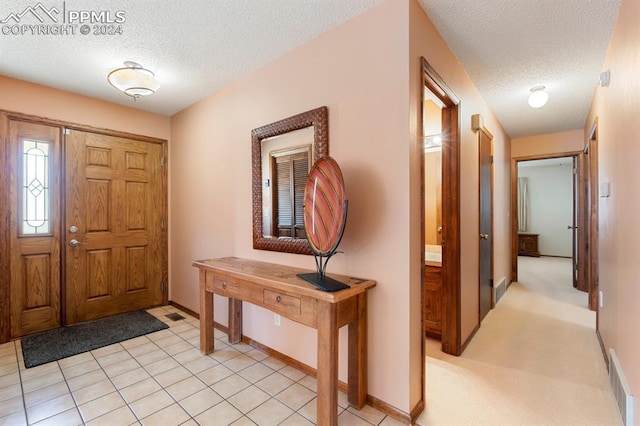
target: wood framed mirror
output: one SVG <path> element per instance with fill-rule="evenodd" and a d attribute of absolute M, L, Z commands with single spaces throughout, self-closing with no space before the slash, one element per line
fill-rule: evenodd
<path fill-rule="evenodd" d="M 304 189 L 310 168 L 316 160 L 328 156 L 328 108 L 323 106 L 252 130 L 252 189 L 253 211 L 253 248 L 257 249 L 302 254 L 312 254 L 304 230 L 303 215 Z"/>

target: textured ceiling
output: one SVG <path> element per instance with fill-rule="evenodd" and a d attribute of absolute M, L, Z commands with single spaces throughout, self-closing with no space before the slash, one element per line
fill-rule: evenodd
<path fill-rule="evenodd" d="M 163 114 L 171 115 L 302 44 L 376 5 L 383 0 L 192 0 L 172 1 L 150 0 L 41 0 L 43 7 L 68 11 L 123 11 L 127 20 L 122 25 L 122 35 L 0 35 L 0 74 Z M 419 0 L 508 133 L 513 137 L 579 128 L 583 126 L 621 0 Z M 163 85 L 155 95 L 135 102 L 110 87 L 105 77 L 109 71 L 122 65 L 125 60 L 133 60 L 153 70 Z M 37 0 L 0 0 L 0 21 L 37 5 Z M 548 106 L 538 110 L 529 109 L 526 102 L 530 87 L 546 85 L 550 96 Z M 21 24 L 40 24 L 34 14 L 21 16 Z"/>
<path fill-rule="evenodd" d="M 418 0 L 471 78 L 487 103 L 511 137 L 540 134 L 583 128 L 604 59 L 619 7 L 620 0 Z M 550 96 L 548 104 L 541 109 L 531 109 L 526 102 L 530 89 L 539 85 L 545 85 Z"/>

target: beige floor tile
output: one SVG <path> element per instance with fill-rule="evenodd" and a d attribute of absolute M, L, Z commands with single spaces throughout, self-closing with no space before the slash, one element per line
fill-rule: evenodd
<path fill-rule="evenodd" d="M 257 382 L 256 386 L 273 396 L 281 392 L 285 389 L 290 386 L 294 383 L 291 379 L 276 372 Z"/>
<path fill-rule="evenodd" d="M 21 395 L 16 397 L 8 399 L 4 401 L 0 402 L 0 412 L 2 415 L 6 415 L 21 411 L 25 408 L 24 407 L 22 396 Z"/>
<path fill-rule="evenodd" d="M 186 379 L 171 385 L 165 389 L 176 401 L 180 401 L 193 394 L 205 388 L 206 386 L 203 382 L 196 377 L 193 376 Z"/>
<path fill-rule="evenodd" d="M 265 365 L 258 362 L 239 372 L 238 374 L 247 380 L 251 383 L 255 383 L 274 373 L 274 371 Z"/>
<path fill-rule="evenodd" d="M 178 403 L 193 417 L 207 410 L 223 401 L 223 398 L 215 392 L 209 388 L 206 388 L 186 398 Z"/>
<path fill-rule="evenodd" d="M 281 425 L 279 426 L 311 426 L 315 424 L 310 421 L 297 413 L 296 412 L 279 424 Z"/>
<path fill-rule="evenodd" d="M 28 407 L 53 399 L 66 394 L 69 394 L 70 392 L 66 383 L 64 381 L 24 394 L 24 398 L 25 404 Z"/>
<path fill-rule="evenodd" d="M 120 343 L 125 349 L 129 351 L 132 348 L 149 343 L 150 343 L 150 341 L 146 335 L 144 335 L 132 339 L 126 340 Z"/>
<path fill-rule="evenodd" d="M 231 359 L 223 363 L 225 366 L 235 372 L 238 372 L 245 369 L 257 363 L 256 360 L 244 354 L 239 356 Z"/>
<path fill-rule="evenodd" d="M 201 426 L 220 426 L 232 424 L 235 421 L 242 417 L 243 414 L 225 400 L 217 405 L 198 415 L 195 419 Z"/>
<path fill-rule="evenodd" d="M 266 401 L 271 397 L 268 394 L 255 386 L 250 386 L 229 398 L 226 400 L 243 413 L 246 414 L 254 409 Z"/>
<path fill-rule="evenodd" d="M 100 357 L 96 357 L 100 365 L 104 368 L 111 365 L 121 363 L 132 359 L 131 355 L 125 350 L 121 350 L 116 352 L 106 355 Z"/>
<path fill-rule="evenodd" d="M 85 352 L 80 354 L 65 358 L 58 361 L 60 368 L 64 370 L 65 369 L 75 365 L 80 364 L 91 361 L 95 361 L 95 359 L 91 352 Z"/>
<path fill-rule="evenodd" d="M 194 347 L 199 349 L 200 345 L 200 338 L 199 336 L 195 336 L 190 338 L 186 338 L 184 339 Z"/>
<path fill-rule="evenodd" d="M 2 365 L 0 365 L 0 376 L 3 376 L 9 374 L 18 372 L 19 368 L 18 369 L 18 364 L 14 362 L 10 363 L 9 363 Z"/>
<path fill-rule="evenodd" d="M 172 345 L 175 344 L 183 342 L 183 339 L 182 339 L 178 336 L 172 332 L 169 332 L 171 333 L 161 338 L 154 341 L 156 345 L 163 349 Z"/>
<path fill-rule="evenodd" d="M 80 412 L 84 421 L 88 422 L 99 417 L 123 407 L 130 411 L 126 404 L 125 400 L 116 392 L 106 395 L 79 406 Z M 135 421 L 135 415 L 132 421 Z M 110 423 L 102 423 L 106 425 Z"/>
<path fill-rule="evenodd" d="M 278 371 L 286 366 L 286 364 L 281 361 L 270 356 L 260 361 L 264 364 L 270 368 L 275 371 Z"/>
<path fill-rule="evenodd" d="M 151 341 L 156 342 L 156 341 L 164 338 L 170 336 L 174 336 L 174 333 L 169 329 L 165 329 L 146 335 Z"/>
<path fill-rule="evenodd" d="M 190 419 L 189 415 L 177 404 L 175 403 L 141 420 L 141 423 L 145 426 L 162 426 L 179 425 L 183 424 Z"/>
<path fill-rule="evenodd" d="M 130 403 L 131 408 L 138 419 L 143 419 L 160 410 L 171 405 L 175 402 L 167 392 L 163 390 L 161 390 Z"/>
<path fill-rule="evenodd" d="M 307 375 L 302 379 L 298 381 L 299 384 L 304 386 L 310 390 L 314 392 L 317 392 L 317 381 L 314 377 Z"/>
<path fill-rule="evenodd" d="M 170 355 L 175 355 L 188 350 L 193 349 L 193 346 L 184 340 L 180 339 L 181 340 L 177 342 L 169 345 L 160 345 L 161 348 Z"/>
<path fill-rule="evenodd" d="M 0 402 L 16 397 L 21 396 L 22 394 L 22 387 L 20 383 L 17 383 L 1 388 L 0 389 Z"/>
<path fill-rule="evenodd" d="M 269 356 L 269 355 L 262 351 L 257 349 L 253 349 L 244 353 L 257 361 L 262 361 L 270 357 Z"/>
<path fill-rule="evenodd" d="M 214 338 L 217 339 L 223 339 L 228 340 L 228 334 L 216 328 L 215 330 L 214 328 Z"/>
<path fill-rule="evenodd" d="M 179 366 L 172 369 L 159 374 L 154 376 L 157 382 L 163 387 L 167 387 L 173 384 L 192 376 L 192 372 L 181 366 Z"/>
<path fill-rule="evenodd" d="M 233 426 L 255 426 L 255 423 L 247 417 L 245 416 L 242 417 L 230 424 Z"/>
<path fill-rule="evenodd" d="M 165 358 L 144 366 L 148 373 L 153 376 L 158 375 L 164 372 L 180 366 L 179 363 L 172 358 L 168 357 L 170 358 Z"/>
<path fill-rule="evenodd" d="M 239 352 L 245 353 L 253 350 L 255 349 L 251 346 L 241 342 L 242 343 L 237 343 L 232 345 L 232 347 L 236 350 L 241 351 Z"/>
<path fill-rule="evenodd" d="M 380 424 L 380 426 L 403 426 L 406 424 L 389 416 L 388 414 Z"/>
<path fill-rule="evenodd" d="M 75 407 L 75 404 L 70 394 L 66 394 L 33 406 L 28 408 L 27 409 L 27 415 L 30 423 L 35 423 L 68 410 Z"/>
<path fill-rule="evenodd" d="M 156 350 L 134 357 L 141 365 L 145 367 L 159 361 L 164 360 L 168 360 L 172 358 L 162 350 Z"/>
<path fill-rule="evenodd" d="M 234 373 L 224 366 L 219 364 L 211 368 L 205 370 L 195 375 L 206 384 L 210 386 L 232 375 Z"/>
<path fill-rule="evenodd" d="M 294 410 L 295 411 L 299 409 L 305 405 L 310 401 L 315 398 L 316 394 L 308 389 L 296 383 L 293 384 L 293 385 L 287 388 L 275 396 L 278 400 Z"/>
<path fill-rule="evenodd" d="M 31 379 L 22 381 L 23 391 L 26 393 L 49 386 L 53 384 L 58 383 L 64 381 L 64 378 L 62 374 L 59 369 L 58 370 L 48 374 L 41 376 L 35 377 Z"/>
<path fill-rule="evenodd" d="M 26 414 L 24 410 L 21 410 L 7 415 L 4 415 L 4 411 L 0 411 L 3 415 L 0 419 L 0 426 L 7 426 L 26 425 L 27 423 L 26 418 Z"/>
<path fill-rule="evenodd" d="M 76 391 L 85 387 L 99 382 L 107 379 L 106 374 L 100 368 L 99 370 L 95 370 L 85 374 L 75 377 L 66 381 L 68 385 L 71 391 Z"/>
<path fill-rule="evenodd" d="M 92 351 L 91 352 L 96 359 L 99 358 L 121 351 L 125 349 L 118 343 L 96 349 Z"/>
<path fill-rule="evenodd" d="M 357 410 L 357 409 L 353 407 L 349 407 L 347 410 L 354 414 L 370 423 L 374 424 L 378 424 L 385 418 L 386 414 L 366 404 L 361 410 Z"/>
<path fill-rule="evenodd" d="M 338 426 L 369 426 L 372 424 L 348 411 L 343 411 L 338 417 Z"/>
<path fill-rule="evenodd" d="M 62 367 L 62 371 L 64 376 L 66 380 L 76 377 L 101 368 L 97 361 L 93 357 L 91 354 L 89 354 L 90 358 L 84 362 L 80 362 L 72 364 Z"/>
<path fill-rule="evenodd" d="M 238 375 L 232 375 L 227 378 L 220 381 L 210 386 L 212 389 L 224 398 L 228 398 L 233 395 L 250 386 L 250 383 Z"/>
<path fill-rule="evenodd" d="M 291 379 L 291 380 L 296 381 L 300 380 L 305 377 L 305 373 L 291 366 L 286 366 L 278 371 L 279 373 L 284 375 Z"/>
<path fill-rule="evenodd" d="M 209 357 L 201 353 L 199 349 L 195 348 L 189 344 L 189 349 L 174 355 L 173 356 L 174 359 L 183 365 L 195 360 L 207 358 L 213 360 Z"/>
<path fill-rule="evenodd" d="M 219 364 L 218 362 L 211 358 L 207 356 L 199 355 L 198 357 L 190 361 L 186 362 L 182 362 L 185 367 L 194 374 L 199 373 L 207 369 L 212 368 Z M 181 362 L 180 360 L 177 361 Z"/>
<path fill-rule="evenodd" d="M 135 359 L 142 355 L 150 352 L 159 350 L 159 347 L 155 343 L 150 341 L 147 338 L 147 343 L 142 344 L 131 348 L 127 348 L 127 352 L 129 352 Z"/>
<path fill-rule="evenodd" d="M 192 326 L 189 330 L 184 331 L 180 333 L 180 337 L 184 339 L 184 340 L 188 340 L 195 337 L 199 338 L 200 334 L 199 329 L 196 328 Z"/>
<path fill-rule="evenodd" d="M 314 398 L 297 411 L 297 412 L 307 419 L 316 424 L 317 414 L 317 397 Z M 337 410 L 337 414 L 340 415 L 346 409 L 338 405 Z"/>
<path fill-rule="evenodd" d="M 171 324 L 170 323 L 170 328 L 175 334 L 179 335 L 183 338 L 184 338 L 184 334 L 188 332 L 193 330 L 194 328 L 193 326 L 183 321 L 179 321 Z"/>
<path fill-rule="evenodd" d="M 151 377 L 142 366 L 133 370 L 112 378 L 111 379 L 113 383 L 117 389 L 122 389 L 129 386 L 139 382 L 147 379 Z"/>
<path fill-rule="evenodd" d="M 145 380 L 138 382 L 126 388 L 120 389 L 120 393 L 127 402 L 131 404 L 131 403 L 149 395 L 158 391 L 161 390 L 161 387 L 154 379 L 150 378 Z"/>
<path fill-rule="evenodd" d="M 272 398 L 249 413 L 247 415 L 250 419 L 260 426 L 272 426 L 277 425 L 293 414 L 293 410 L 292 410 L 280 402 Z"/>
<path fill-rule="evenodd" d="M 58 372 L 60 372 L 60 366 L 55 362 L 52 362 L 44 364 L 38 366 L 23 370 L 21 373 L 22 380 L 24 381 Z"/>
<path fill-rule="evenodd" d="M 136 418 L 128 406 L 124 406 L 109 412 L 105 414 L 100 417 L 96 418 L 91 421 L 87 422 L 87 426 L 127 425 L 135 424 Z"/>
<path fill-rule="evenodd" d="M 221 363 L 223 363 L 242 354 L 241 352 L 236 350 L 229 346 L 228 346 L 221 349 L 217 349 L 209 355 L 215 360 Z"/>
<path fill-rule="evenodd" d="M 191 419 L 188 420 L 180 425 L 181 426 L 199 426 L 197 422 L 195 420 Z"/>
<path fill-rule="evenodd" d="M 0 377 L 0 389 L 8 386 L 20 383 L 20 375 L 18 372 L 14 372 Z"/>
<path fill-rule="evenodd" d="M 77 405 L 81 405 L 88 402 L 113 392 L 116 390 L 114 386 L 110 380 L 104 380 L 99 382 L 80 389 L 73 392 L 73 396 L 75 400 Z"/>
<path fill-rule="evenodd" d="M 132 371 L 140 367 L 140 365 L 134 358 L 130 358 L 119 362 L 104 366 L 103 365 L 103 369 L 108 377 L 115 377 L 130 371 Z"/>
<path fill-rule="evenodd" d="M 45 419 L 35 424 L 38 426 L 72 426 L 83 425 L 82 419 L 76 407 L 70 409 L 51 417 Z"/>

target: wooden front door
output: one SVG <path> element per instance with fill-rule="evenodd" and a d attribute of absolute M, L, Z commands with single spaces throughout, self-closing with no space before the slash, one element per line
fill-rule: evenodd
<path fill-rule="evenodd" d="M 493 201 L 493 171 L 492 148 L 492 136 L 484 129 L 480 129 L 479 134 L 479 160 L 480 174 L 479 178 L 480 194 L 480 246 L 479 250 L 480 254 L 480 268 L 479 275 L 480 279 L 479 316 L 481 322 L 493 306 L 493 236 L 492 231 L 493 211 L 492 207 Z"/>
<path fill-rule="evenodd" d="M 17 337 L 34 332 L 58 327 L 60 323 L 60 264 L 60 177 L 58 172 L 60 161 L 60 128 L 19 121 L 10 120 L 9 125 L 9 135 L 7 147 L 8 159 L 8 176 L 9 231 L 10 273 L 9 304 L 11 313 L 10 326 L 10 337 Z"/>
<path fill-rule="evenodd" d="M 163 149 L 161 144 L 145 142 L 75 130 L 67 130 L 65 141 L 66 216 L 63 230 L 66 250 L 66 323 L 72 323 L 108 316 L 160 304 L 163 300 L 163 257 L 162 235 L 164 204 L 163 174 L 161 168 Z"/>

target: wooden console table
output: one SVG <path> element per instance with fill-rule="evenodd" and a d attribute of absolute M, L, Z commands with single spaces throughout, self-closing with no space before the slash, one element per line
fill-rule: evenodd
<path fill-rule="evenodd" d="M 263 307 L 292 320 L 317 329 L 318 334 L 317 349 L 317 425 L 337 425 L 338 383 L 338 332 L 341 327 L 348 324 L 348 399 L 350 404 L 358 408 L 364 407 L 367 391 L 367 314 L 366 291 L 376 285 L 375 281 L 337 275 L 331 276 L 351 287 L 334 293 L 320 291 L 295 275 L 312 271 L 268 263 L 231 257 L 197 261 L 192 264 L 199 269 L 200 305 L 200 350 L 206 354 L 214 351 L 214 311 L 213 294 L 229 297 L 229 343 L 241 342 L 242 322 L 242 300 Z"/>

